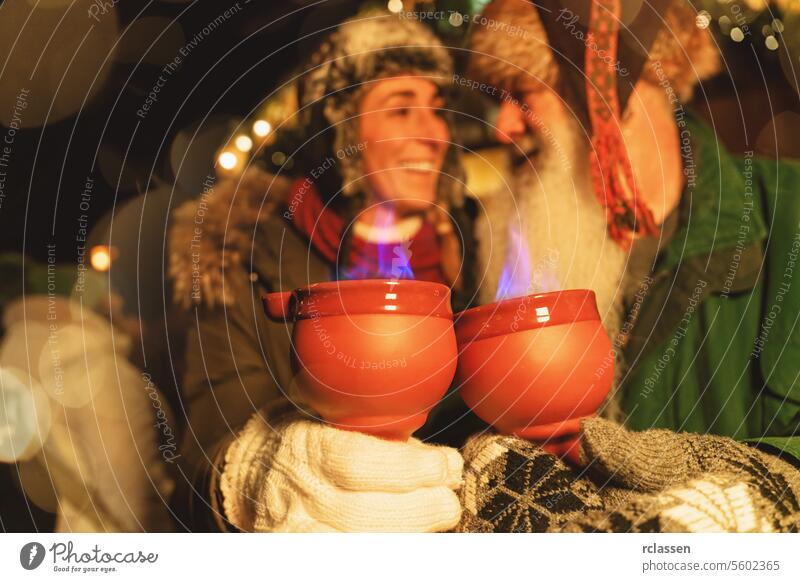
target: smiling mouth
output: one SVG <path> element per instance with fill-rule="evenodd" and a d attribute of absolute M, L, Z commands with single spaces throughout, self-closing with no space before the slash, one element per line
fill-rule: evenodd
<path fill-rule="evenodd" d="M 433 162 L 424 160 L 410 160 L 399 163 L 399 167 L 404 170 L 413 172 L 428 173 L 436 171 L 438 168 Z"/>

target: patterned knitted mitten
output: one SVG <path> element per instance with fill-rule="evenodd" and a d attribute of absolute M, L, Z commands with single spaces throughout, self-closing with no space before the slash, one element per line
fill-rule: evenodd
<path fill-rule="evenodd" d="M 610 512 L 592 512 L 566 526 L 567 531 L 796 531 L 800 528 L 800 471 L 777 457 L 725 437 L 679 433 L 658 429 L 635 433 L 602 418 L 584 421 L 581 453 L 587 465 L 605 475 L 608 480 L 640 493 L 614 507 L 606 500 Z"/>
<path fill-rule="evenodd" d="M 461 532 L 543 532 L 560 528 L 561 524 L 587 511 L 603 508 L 595 487 L 588 479 L 579 477 L 557 458 L 532 443 L 518 438 L 491 434 L 482 434 L 469 439 L 462 452 L 465 461 L 464 484 L 461 491 L 462 519 L 457 528 Z"/>
<path fill-rule="evenodd" d="M 775 510 L 749 483 L 742 481 L 740 476 L 728 474 L 710 474 L 703 478 L 692 480 L 683 485 L 670 488 L 660 493 L 641 493 L 633 495 L 625 502 L 610 511 L 592 511 L 576 517 L 561 527 L 564 532 L 656 532 L 666 533 L 689 532 L 725 532 L 756 533 L 780 531 L 796 531 L 798 514 L 794 516 L 794 523 L 779 524 L 775 517 Z"/>

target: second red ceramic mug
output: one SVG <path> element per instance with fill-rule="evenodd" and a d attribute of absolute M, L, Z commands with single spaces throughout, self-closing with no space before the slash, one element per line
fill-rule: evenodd
<path fill-rule="evenodd" d="M 595 414 L 611 389 L 614 375 L 614 361 L 610 343 L 599 316 L 594 292 L 589 290 L 568 290 L 509 299 L 467 310 L 457 315 L 455 326 L 459 349 L 457 380 L 462 398 L 478 416 L 504 434 L 512 434 L 541 443 L 545 450 L 577 460 L 577 445 L 581 419 Z"/>

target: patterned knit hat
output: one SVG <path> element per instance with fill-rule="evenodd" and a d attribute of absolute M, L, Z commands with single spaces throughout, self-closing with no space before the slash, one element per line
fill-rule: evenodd
<path fill-rule="evenodd" d="M 300 85 L 301 123 L 309 140 L 321 142 L 324 147 L 313 151 L 318 163 L 332 152 L 349 151 L 358 143 L 358 105 L 365 91 L 377 80 L 400 75 L 411 75 L 428 79 L 446 91 L 452 85 L 453 63 L 448 51 L 426 26 L 406 15 L 399 16 L 382 10 L 369 10 L 345 21 L 330 36 L 313 56 Z M 439 182 L 439 200 L 447 203 L 460 201 L 462 171 L 454 147 L 449 149 Z M 360 191 L 363 172 L 361 155 L 357 152 L 343 157 L 337 163 L 337 169 L 345 196 L 351 197 Z M 322 191 L 323 196 L 332 196 L 334 192 Z"/>

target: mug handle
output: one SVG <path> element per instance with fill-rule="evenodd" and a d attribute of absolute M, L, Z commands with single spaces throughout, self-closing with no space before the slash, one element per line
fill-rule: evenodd
<path fill-rule="evenodd" d="M 265 311 L 269 319 L 279 322 L 293 321 L 294 317 L 290 309 L 290 301 L 293 291 L 283 291 L 285 292 L 268 293 L 261 296 Z"/>

